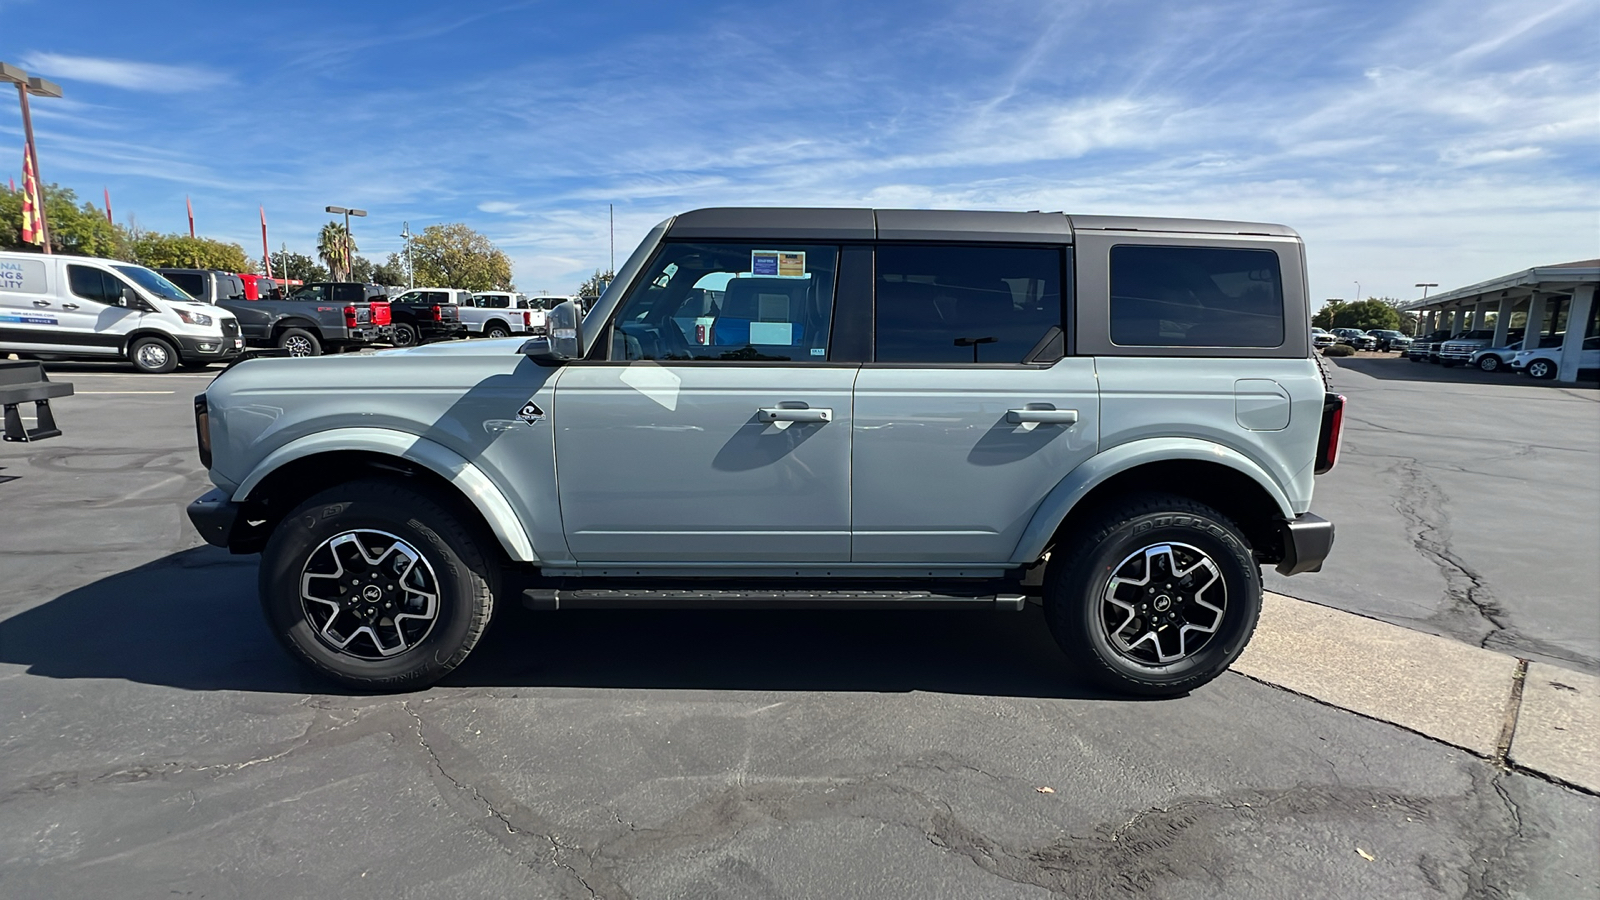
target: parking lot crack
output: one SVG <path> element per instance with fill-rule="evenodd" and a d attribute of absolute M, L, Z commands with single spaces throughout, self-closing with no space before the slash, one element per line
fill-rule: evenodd
<path fill-rule="evenodd" d="M 1417 458 L 1404 458 L 1389 470 L 1401 483 L 1392 504 L 1405 520 L 1414 549 L 1437 568 L 1444 580 L 1446 606 L 1430 619 L 1447 633 L 1481 647 L 1487 647 L 1492 643 L 1504 643 L 1510 627 L 1507 614 L 1497 601 L 1485 577 L 1454 550 L 1444 494 L 1439 485 L 1426 475 Z"/>

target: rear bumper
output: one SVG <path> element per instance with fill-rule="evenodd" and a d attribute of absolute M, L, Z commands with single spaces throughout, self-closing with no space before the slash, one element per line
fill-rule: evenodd
<path fill-rule="evenodd" d="M 1320 571 L 1322 564 L 1331 551 L 1334 538 L 1334 523 L 1308 512 L 1282 524 L 1282 536 L 1284 555 L 1275 568 L 1280 575 L 1290 576 L 1306 572 Z"/>
<path fill-rule="evenodd" d="M 210 545 L 228 548 L 241 506 L 232 502 L 224 491 L 213 489 L 189 504 L 187 508 L 189 519 L 203 539 Z"/>

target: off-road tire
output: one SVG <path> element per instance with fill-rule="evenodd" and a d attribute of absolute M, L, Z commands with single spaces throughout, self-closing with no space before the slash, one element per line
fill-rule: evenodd
<path fill-rule="evenodd" d="M 360 691 L 393 692 L 421 689 L 439 680 L 462 663 L 483 636 L 492 617 L 499 576 L 492 551 L 483 545 L 485 537 L 444 499 L 410 485 L 388 480 L 366 480 L 341 484 L 316 494 L 279 522 L 263 551 L 259 575 L 260 600 L 272 632 L 295 658 L 323 676 Z M 393 657 L 378 659 L 363 658 L 337 649 L 319 637 L 301 596 L 302 575 L 312 555 L 322 549 L 326 541 L 352 530 L 379 531 L 399 538 L 423 556 L 437 580 L 438 614 L 427 635 Z"/>
<path fill-rule="evenodd" d="M 1093 683 L 1112 692 L 1147 697 L 1170 697 L 1185 694 L 1217 677 L 1237 659 L 1256 627 L 1262 603 L 1261 575 L 1247 539 L 1230 520 L 1204 504 L 1177 495 L 1149 494 L 1128 498 L 1095 518 L 1055 548 L 1044 580 L 1044 609 L 1051 632 L 1071 664 Z M 1199 548 L 1215 563 L 1226 588 L 1226 604 L 1216 631 L 1192 654 L 1166 665 L 1139 663 L 1113 647 L 1101 618 L 1106 586 L 1120 564 L 1142 548 L 1167 542 Z"/>

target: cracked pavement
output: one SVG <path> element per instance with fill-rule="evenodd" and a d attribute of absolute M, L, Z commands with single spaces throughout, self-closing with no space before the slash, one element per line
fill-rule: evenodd
<path fill-rule="evenodd" d="M 188 396 L 205 381 L 189 378 L 173 396 L 74 398 L 60 405 L 66 436 L 34 448 L 0 447 L 0 498 L 9 519 L 0 546 L 0 897 L 929 897 L 1600 897 L 1600 798 L 1499 767 L 1479 756 L 1230 673 L 1190 697 L 1164 702 L 1113 701 L 1091 691 L 1067 674 L 1037 612 L 507 612 L 466 666 L 434 690 L 398 697 L 345 696 L 308 677 L 273 644 L 255 607 L 255 560 L 203 547 L 182 521 L 182 506 L 205 488 L 191 450 Z M 1486 576 L 1519 628 L 1516 600 L 1456 537 L 1456 551 Z M 1439 602 L 1440 570 L 1406 542 Z"/>
<path fill-rule="evenodd" d="M 1347 396 L 1346 434 L 1339 466 L 1318 480 L 1313 510 L 1337 523 L 1336 548 L 1321 572 L 1287 578 L 1264 572 L 1267 589 L 1533 660 L 1600 675 L 1600 554 L 1600 392 L 1590 387 L 1554 387 L 1521 377 L 1413 363 L 1392 358 L 1339 358 L 1330 368 L 1333 389 Z"/>

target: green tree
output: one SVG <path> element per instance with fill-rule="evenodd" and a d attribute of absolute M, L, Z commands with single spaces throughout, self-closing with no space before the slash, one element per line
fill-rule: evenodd
<path fill-rule="evenodd" d="M 372 270 L 372 282 L 379 284 L 393 286 L 400 286 L 408 283 L 404 264 L 398 254 L 391 253 L 385 262 L 374 266 Z"/>
<path fill-rule="evenodd" d="M 1351 303 L 1340 303 L 1332 316 L 1332 325 L 1327 327 L 1353 328 L 1365 331 L 1376 329 L 1398 330 L 1402 323 L 1401 315 L 1392 305 L 1378 298 L 1369 299 Z"/>
<path fill-rule="evenodd" d="M 591 276 L 583 282 L 578 289 L 577 296 L 582 297 L 597 297 L 601 292 L 601 285 L 614 279 L 614 272 L 597 268 Z"/>
<path fill-rule="evenodd" d="M 133 260 L 148 267 L 207 268 L 239 273 L 254 273 L 258 264 L 239 244 L 179 234 L 140 233 L 131 243 Z"/>
<path fill-rule="evenodd" d="M 311 257 L 285 250 L 272 254 L 272 263 L 273 273 L 277 278 L 306 282 L 331 281 L 329 271 L 315 262 Z"/>
<path fill-rule="evenodd" d="M 356 254 L 352 261 L 349 280 L 358 282 L 373 283 L 373 272 L 376 266 L 372 261 Z"/>
<path fill-rule="evenodd" d="M 105 218 L 105 214 L 87 202 L 79 204 L 74 191 L 53 183 L 43 186 L 44 203 L 52 251 L 63 254 L 128 259 L 129 250 L 125 234 Z M 40 250 L 37 245 L 22 243 L 21 236 L 22 193 L 0 185 L 0 248 L 23 250 Z"/>
<path fill-rule="evenodd" d="M 412 252 L 416 282 L 419 286 L 448 287 L 475 291 L 512 289 L 511 261 L 488 238 L 464 224 L 457 223 L 448 225 L 431 225 L 413 240 Z"/>
<path fill-rule="evenodd" d="M 318 256 L 333 274 L 343 280 L 350 280 L 350 266 L 346 253 L 354 254 L 360 248 L 349 237 L 343 224 L 338 222 L 329 222 L 324 225 L 319 234 L 317 248 Z"/>

